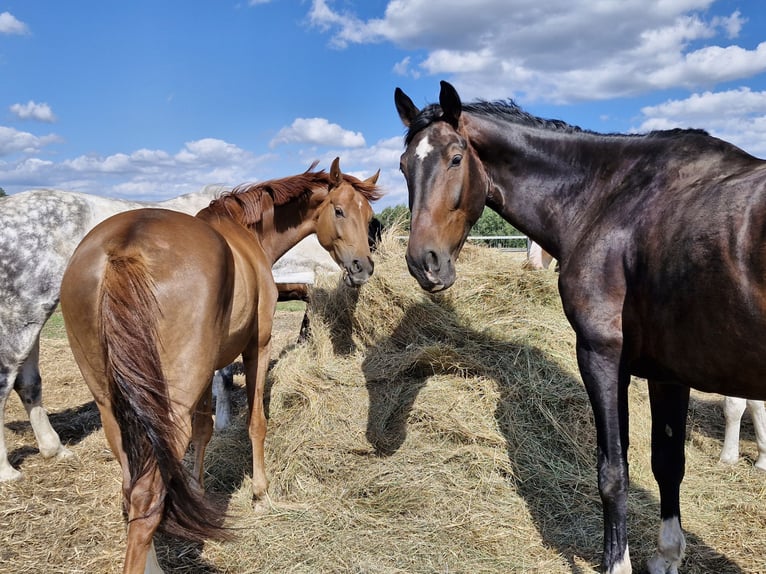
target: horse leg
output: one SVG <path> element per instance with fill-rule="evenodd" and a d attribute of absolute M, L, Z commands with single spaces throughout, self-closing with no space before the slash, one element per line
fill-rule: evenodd
<path fill-rule="evenodd" d="M 304 313 L 304 316 L 301 323 L 299 334 L 297 341 L 299 344 L 307 341 L 309 337 L 310 331 L 310 321 L 307 308 Z"/>
<path fill-rule="evenodd" d="M 766 408 L 763 400 L 748 400 L 747 403 L 753 421 L 755 436 L 759 454 L 754 467 L 759 470 L 766 471 Z"/>
<path fill-rule="evenodd" d="M 216 399 L 215 426 L 215 430 L 222 430 L 229 426 L 231 418 L 231 406 L 232 400 L 231 395 L 233 388 L 233 363 L 223 368 L 216 371 L 213 378 L 213 388 L 212 392 Z"/>
<path fill-rule="evenodd" d="M 265 469 L 265 458 L 264 447 L 267 425 L 264 406 L 264 397 L 265 385 L 270 355 L 272 333 L 273 317 L 276 306 L 276 292 L 270 298 L 267 293 L 261 293 L 259 303 L 257 332 L 255 338 L 243 355 L 249 410 L 248 430 L 252 445 L 253 457 L 253 469 L 252 486 L 253 498 L 256 503 L 267 494 L 268 484 Z"/>
<path fill-rule="evenodd" d="M 11 465 L 7 455 L 7 449 L 5 441 L 4 431 L 5 427 L 4 422 L 5 409 L 8 397 L 13 387 L 13 382 L 16 377 L 16 370 L 4 366 L 0 368 L 0 482 L 7 481 L 17 480 L 21 478 L 22 474 Z"/>
<path fill-rule="evenodd" d="M 133 504 L 133 497 L 139 502 L 137 492 L 135 488 L 131 500 L 123 500 L 123 511 L 128 521 L 128 542 L 123 572 L 128 573 L 163 574 L 162 570 L 157 559 L 153 539 L 153 533 L 159 524 L 162 514 L 158 512 L 143 519 L 138 506 Z M 124 493 L 129 488 L 131 477 L 127 457 L 122 447 L 121 431 L 112 411 L 108 399 L 104 403 L 104 394 L 99 392 L 100 386 L 93 384 L 89 373 L 83 373 L 87 382 L 92 390 L 98 406 L 106 439 L 113 453 L 120 464 Z M 153 479 L 149 481 L 154 489 L 149 492 L 157 493 L 162 491 L 162 484 L 155 481 L 160 477 L 155 468 Z M 151 528 L 153 519 L 156 523 L 148 538 L 146 529 Z M 132 517 L 139 516 L 138 520 L 131 522 Z M 146 475 L 141 481 L 147 481 Z M 152 509 L 151 502 L 148 508 Z"/>
<path fill-rule="evenodd" d="M 201 489 L 204 485 L 204 457 L 206 448 L 213 433 L 213 426 L 211 405 L 212 401 L 211 388 L 208 388 L 203 394 L 198 403 L 193 416 L 192 423 L 192 442 L 194 454 L 194 463 L 193 474 Z"/>
<path fill-rule="evenodd" d="M 136 482 L 130 495 L 128 514 L 127 546 L 123 574 L 134 574 L 163 573 L 157 561 L 153 540 L 153 536 L 162 519 L 164 505 L 162 498 L 165 490 L 160 473 L 157 468 L 153 468 Z"/>
<path fill-rule="evenodd" d="M 41 455 L 45 458 L 69 458 L 74 454 L 62 445 L 59 436 L 50 424 L 47 414 L 42 405 L 42 388 L 39 370 L 39 333 L 32 348 L 22 366 L 14 387 L 25 408 L 38 444 Z"/>
<path fill-rule="evenodd" d="M 253 462 L 252 489 L 254 502 L 260 501 L 266 495 L 268 487 L 268 481 L 265 470 L 265 456 L 264 445 L 267 427 L 264 406 L 264 395 L 266 376 L 269 361 L 270 345 L 270 340 L 262 347 L 259 341 L 256 358 L 243 356 L 245 365 L 246 381 L 250 411 L 248 430 L 249 436 L 252 444 Z"/>
<path fill-rule="evenodd" d="M 598 470 L 598 484 L 603 507 L 604 531 L 604 551 L 602 569 L 609 574 L 630 574 L 632 570 L 627 539 L 627 494 L 629 481 L 627 455 L 629 443 L 628 432 L 628 408 L 627 391 L 629 377 L 619 364 L 619 352 L 614 353 L 607 350 L 619 348 L 619 343 L 614 341 L 595 344 L 578 333 L 577 354 L 579 368 L 593 409 L 597 432 Z"/>
<path fill-rule="evenodd" d="M 680 486 L 684 476 L 685 462 L 684 448 L 686 433 L 686 423 L 690 391 L 689 387 L 670 383 L 661 383 L 650 380 L 648 384 L 652 422 L 652 434 L 651 456 L 652 470 L 659 488 L 661 522 L 657 551 L 647 563 L 649 574 L 677 574 L 679 566 L 684 554 L 686 544 L 680 521 Z"/>
<path fill-rule="evenodd" d="M 719 461 L 725 464 L 737 464 L 739 457 L 739 441 L 741 420 L 746 408 L 747 401 L 741 398 L 728 396 L 724 398 L 725 434 L 721 453 Z"/>

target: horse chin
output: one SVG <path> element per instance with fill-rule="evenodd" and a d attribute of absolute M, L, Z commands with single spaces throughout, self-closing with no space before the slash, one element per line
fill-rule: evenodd
<path fill-rule="evenodd" d="M 437 274 L 422 269 L 412 265 L 408 265 L 410 273 L 418 282 L 422 289 L 431 293 L 436 293 L 444 290 L 452 286 L 456 278 L 454 269 L 449 269 L 447 273 Z"/>
<path fill-rule="evenodd" d="M 354 288 L 358 288 L 367 282 L 369 278 L 369 274 L 352 274 L 346 269 L 343 273 L 343 281 L 346 286 Z"/>

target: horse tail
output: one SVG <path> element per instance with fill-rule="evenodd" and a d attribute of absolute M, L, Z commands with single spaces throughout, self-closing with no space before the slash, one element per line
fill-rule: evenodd
<path fill-rule="evenodd" d="M 226 538 L 221 510 L 206 498 L 201 488 L 192 484 L 190 474 L 175 454 L 178 448 L 174 437 L 179 436 L 180 429 L 172 417 L 168 386 L 160 362 L 157 319 L 161 313 L 155 294 L 153 282 L 140 255 L 112 255 L 107 262 L 100 295 L 100 341 L 105 354 L 106 375 L 113 413 L 121 431 L 122 445 L 129 467 L 130 483 L 122 488 L 126 507 L 137 482 L 148 473 L 158 470 L 162 480 L 159 504 L 148 513 L 163 512 L 159 530 L 178 537 L 200 542 L 208 538 Z"/>

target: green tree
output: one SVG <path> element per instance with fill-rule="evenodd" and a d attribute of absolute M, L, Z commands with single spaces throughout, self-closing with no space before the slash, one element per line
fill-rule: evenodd
<path fill-rule="evenodd" d="M 472 229 L 470 235 L 491 236 L 523 235 L 510 224 L 503 219 L 494 211 L 486 207 L 481 216 Z M 409 210 L 404 204 L 384 208 L 376 217 L 380 220 L 384 227 L 389 227 L 395 222 L 402 222 L 404 231 L 409 231 L 410 227 L 411 215 Z"/>
<path fill-rule="evenodd" d="M 3 188 L 1 186 L 0 188 L 0 197 L 5 197 L 7 195 Z"/>
<path fill-rule="evenodd" d="M 479 219 L 473 227 L 470 233 L 471 235 L 490 236 L 523 235 L 493 210 L 486 207 Z"/>
<path fill-rule="evenodd" d="M 386 229 L 395 223 L 401 223 L 404 230 L 409 232 L 411 216 L 409 209 L 404 205 L 398 205 L 391 207 L 387 207 L 380 213 L 375 215 Z"/>

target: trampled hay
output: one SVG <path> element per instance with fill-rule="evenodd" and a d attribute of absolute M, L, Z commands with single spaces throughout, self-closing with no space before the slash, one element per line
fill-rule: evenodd
<path fill-rule="evenodd" d="M 456 285 L 438 296 L 422 292 L 405 268 L 403 247 L 392 230 L 385 234 L 372 280 L 358 291 L 338 286 L 337 278 L 327 277 L 315 287 L 311 304 L 312 340 L 295 345 L 301 313 L 279 313 L 268 400 L 267 472 L 270 478 L 270 508 L 254 513 L 249 490 L 250 448 L 245 427 L 246 403 L 240 377 L 234 426 L 213 436 L 207 458 L 206 489 L 227 499 L 235 540 L 198 546 L 162 538 L 157 547 L 166 572 L 277 573 L 576 573 L 596 571 L 601 553 L 601 509 L 595 474 L 595 435 L 590 407 L 577 371 L 572 332 L 561 311 L 554 272 L 523 270 L 519 256 L 468 245 L 460 258 Z M 59 330 L 48 327 L 42 345 L 44 391 L 53 424 L 77 457 L 70 461 L 44 461 L 37 452 L 20 401 L 12 399 L 6 420 L 12 462 L 25 473 L 22 482 L 0 485 L 0 570 L 11 572 L 120 572 L 125 538 L 120 506 L 119 469 L 106 444 L 95 408 Z M 720 397 L 693 393 L 687 448 L 687 473 L 682 489 L 682 516 L 689 543 L 684 573 L 766 573 L 766 476 L 751 468 L 756 449 L 748 420 L 742 450 L 746 458 L 733 468 L 717 464 L 723 433 Z M 657 534 L 659 505 L 649 459 L 649 415 L 645 382 L 636 379 L 631 386 L 630 513 L 631 556 L 636 567 L 652 554 Z"/>

